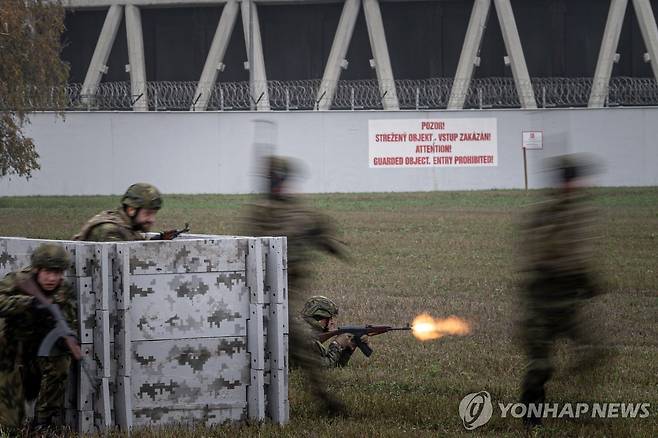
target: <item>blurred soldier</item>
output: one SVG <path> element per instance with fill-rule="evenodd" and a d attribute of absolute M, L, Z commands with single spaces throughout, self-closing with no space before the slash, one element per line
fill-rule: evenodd
<path fill-rule="evenodd" d="M 586 203 L 587 199 L 583 191 L 584 177 L 592 173 L 592 166 L 573 156 L 565 156 L 557 159 L 555 169 L 558 174 L 558 187 L 551 199 L 544 202 L 531 214 L 524 230 L 525 265 L 524 270 L 526 275 L 522 299 L 525 309 L 525 319 L 522 323 L 524 345 L 529 361 L 522 385 L 521 403 L 544 403 L 545 395 L 544 386 L 553 374 L 551 350 L 557 340 L 562 337 L 570 338 L 583 350 L 581 366 L 594 364 L 600 352 L 591 334 L 585 327 L 581 308 L 587 300 L 599 294 L 600 290 L 589 264 L 592 248 L 593 211 Z M 529 426 L 540 425 L 541 417 L 527 417 L 523 419 Z"/>
<path fill-rule="evenodd" d="M 344 256 L 333 235 L 333 229 L 328 218 L 314 211 L 304 208 L 297 199 L 288 193 L 288 183 L 296 172 L 290 160 L 280 157 L 270 156 L 265 159 L 264 173 L 267 181 L 266 195 L 263 200 L 251 206 L 247 217 L 245 234 L 255 236 L 287 236 L 288 278 L 289 302 L 292 314 L 300 314 L 305 302 L 304 294 L 310 274 L 308 267 L 314 248 L 340 257 Z M 289 339 L 291 364 L 298 366 L 305 374 L 310 384 L 313 395 L 322 403 L 326 413 L 330 415 L 341 414 L 344 410 L 343 404 L 328 392 L 326 378 L 319 373 L 322 366 L 319 354 L 309 354 L 307 325 L 298 318 L 290 318 Z"/>
<path fill-rule="evenodd" d="M 64 404 L 64 393 L 70 362 L 69 353 L 56 347 L 49 357 L 37 357 L 38 348 L 46 335 L 54 326 L 54 322 L 47 309 L 42 306 L 36 298 L 23 291 L 20 286 L 24 281 L 32 279 L 45 297 L 59 306 L 70 327 L 76 327 L 76 308 L 71 289 L 63 279 L 64 272 L 70 265 L 69 256 L 63 247 L 55 244 L 43 244 L 32 253 L 31 266 L 20 271 L 7 274 L 0 284 L 0 426 L 20 428 L 24 418 L 24 402 L 36 400 L 35 424 L 42 426 L 61 424 Z"/>
<path fill-rule="evenodd" d="M 112 241 L 125 241 L 146 240 L 143 232 L 149 232 L 155 223 L 155 218 L 163 203 L 160 192 L 153 185 L 145 183 L 137 183 L 130 186 L 123 196 L 120 207 L 116 209 L 102 212 L 91 218 L 82 228 L 79 234 L 72 238 L 75 240 L 105 242 Z"/>
<path fill-rule="evenodd" d="M 352 340 L 352 335 L 343 333 L 329 340 L 328 346 L 318 340 L 316 335 L 337 329 L 337 322 L 338 308 L 332 300 L 322 296 L 313 296 L 306 303 L 302 311 L 302 317 L 307 323 L 310 329 L 308 334 L 308 338 L 313 344 L 310 354 L 316 354 L 321 358 L 321 362 L 324 367 L 343 367 L 347 365 L 352 355 L 356 348 L 356 344 Z"/>

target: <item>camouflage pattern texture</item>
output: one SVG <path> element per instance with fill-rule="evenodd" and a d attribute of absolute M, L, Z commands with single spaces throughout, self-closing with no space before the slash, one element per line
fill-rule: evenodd
<path fill-rule="evenodd" d="M 132 356 L 125 375 L 130 377 L 134 424 L 156 424 L 165 420 L 197 421 L 205 409 L 215 411 L 207 420 L 210 424 L 231 418 L 237 420 L 245 417 L 247 404 L 246 395 L 250 379 L 250 365 L 246 340 L 250 301 L 246 281 L 246 239 L 229 238 L 218 240 L 212 239 L 163 242 L 146 242 L 121 245 L 123 260 L 124 295 L 128 295 L 129 311 L 125 313 L 129 329 Z"/>
<path fill-rule="evenodd" d="M 77 287 L 73 288 L 77 291 L 77 312 L 79 339 L 81 344 L 93 344 L 93 335 L 96 324 L 95 317 L 95 295 L 92 289 L 92 281 L 91 277 L 78 277 L 71 280 Z"/>
<path fill-rule="evenodd" d="M 161 194 L 156 187 L 148 183 L 135 183 L 128 188 L 122 198 L 121 204 L 135 208 L 142 208 L 159 210 L 162 206 L 163 203 Z"/>
<path fill-rule="evenodd" d="M 529 361 L 522 387 L 522 403 L 538 403 L 544 400 L 544 386 L 554 372 L 551 351 L 555 342 L 560 338 L 568 338 L 574 341 L 577 348 L 587 350 L 579 354 L 581 365 L 589 365 L 597 361 L 600 354 L 596 341 L 581 310 L 586 301 L 601 292 L 591 266 L 594 219 L 594 210 L 588 206 L 587 197 L 577 191 L 565 192 L 557 191 L 552 198 L 536 207 L 528 216 L 523 231 L 524 264 L 523 269 L 525 276 L 522 292 L 522 300 L 525 312 L 521 327 L 523 342 Z"/>
<path fill-rule="evenodd" d="M 95 259 L 93 245 L 74 242 L 67 242 L 9 237 L 0 237 L 0 275 L 4 276 L 8 273 L 19 269 L 30 264 L 30 254 L 43 243 L 57 243 L 63 245 L 69 254 L 73 263 L 65 273 L 65 280 L 71 285 L 73 295 L 77 297 L 78 309 L 77 318 L 78 324 L 77 331 L 82 342 L 83 352 L 87 351 L 89 358 L 93 353 L 93 332 L 95 324 L 94 316 L 95 312 L 95 295 L 92 289 L 92 273 L 97 263 Z M 80 389 L 88 388 L 90 400 L 92 395 L 92 383 L 87 381 L 87 385 L 80 385 L 78 378 L 79 372 L 70 377 L 65 390 L 65 403 L 67 424 L 77 424 L 79 416 L 84 419 L 84 415 L 79 415 L 78 396 Z M 91 400 L 87 407 L 89 411 L 89 427 L 80 430 L 91 430 L 93 408 Z M 87 380 L 83 376 L 82 381 Z M 79 365 L 72 368 L 79 368 Z M 88 362 L 93 365 L 93 361 Z"/>
<path fill-rule="evenodd" d="M 148 274 L 174 274 L 212 272 L 244 271 L 247 246 L 246 239 L 230 238 L 223 239 L 187 240 L 173 240 L 164 245 L 157 241 L 136 243 L 130 244 L 130 262 L 129 271 L 131 275 Z"/>
<path fill-rule="evenodd" d="M 246 401 L 239 405 L 223 405 L 219 404 L 195 408 L 186 407 L 181 409 L 176 407 L 170 408 L 142 408 L 134 410 L 135 425 L 140 426 L 149 426 L 165 424 L 182 424 L 190 426 L 199 425 L 214 426 L 221 425 L 228 421 L 235 421 L 243 418 L 244 411 L 246 408 Z"/>
<path fill-rule="evenodd" d="M 72 262 L 69 253 L 62 246 L 58 244 L 44 243 L 37 248 L 31 255 L 31 267 L 39 269 L 46 269 L 64 271 L 70 268 Z"/>
<path fill-rule="evenodd" d="M 310 259 L 314 256 L 313 250 L 318 250 L 336 254 L 341 252 L 338 242 L 335 238 L 335 232 L 328 217 L 316 211 L 306 208 L 293 197 L 285 197 L 278 199 L 265 199 L 250 206 L 245 219 L 245 234 L 255 236 L 285 236 L 287 240 L 287 261 L 288 277 L 290 284 L 299 287 L 310 275 L 308 268 Z"/>
<path fill-rule="evenodd" d="M 260 238 L 265 256 L 265 266 L 264 281 L 265 301 L 269 301 L 269 305 L 265 305 L 264 314 L 266 331 L 265 380 L 266 385 L 265 392 L 266 411 L 270 419 L 280 424 L 287 423 L 289 418 L 288 382 L 289 327 L 287 259 L 286 254 L 287 238 Z"/>
<path fill-rule="evenodd" d="M 64 275 L 68 278 L 88 275 L 85 270 L 89 269 L 89 264 L 85 263 L 80 263 L 76 258 L 76 244 L 73 242 L 64 242 L 49 240 L 26 239 L 22 238 L 0 237 L 0 275 L 4 277 L 8 273 L 17 271 L 31 265 L 31 255 L 42 243 L 55 243 L 63 245 L 73 262 L 70 268 L 65 271 Z"/>
<path fill-rule="evenodd" d="M 339 311 L 338 307 L 333 301 L 326 297 L 318 295 L 310 298 L 305 303 L 301 313 L 297 318 L 302 318 L 307 325 L 305 332 L 309 343 L 308 347 L 310 351 L 314 351 L 319 355 L 322 366 L 327 367 L 341 367 L 346 366 L 354 351 L 350 344 L 351 339 L 351 335 L 347 334 L 342 334 L 326 341 L 323 343 L 318 340 L 318 336 L 328 329 L 319 321 L 322 319 L 337 318 Z"/>
<path fill-rule="evenodd" d="M 231 336 L 246 336 L 245 318 L 249 309 L 249 298 L 243 271 L 190 274 L 131 275 L 130 292 L 132 324 L 131 331 L 133 340 L 162 339 L 181 339 L 208 336 L 212 337 Z"/>
<path fill-rule="evenodd" d="M 37 351 L 46 334 L 54 327 L 54 322 L 41 312 L 33 308 L 33 298 L 18 287 L 19 282 L 34 275 L 29 268 L 24 270 L 7 274 L 0 283 L 0 425 L 19 427 L 24 418 L 23 406 L 25 398 L 29 400 L 37 399 L 36 422 L 61 424 L 64 408 L 66 380 L 70 360 L 67 353 L 60 351 L 47 358 L 37 358 Z M 59 288 L 49 293 L 43 292 L 58 305 L 71 327 L 76 327 L 76 316 L 75 301 L 70 286 L 64 280 Z"/>
<path fill-rule="evenodd" d="M 75 235 L 72 239 L 78 241 L 111 242 L 115 242 L 145 240 L 145 235 L 137 231 L 133 230 L 131 220 L 124 211 L 122 207 L 115 209 L 101 212 L 89 219 L 83 226 L 79 233 Z"/>
<path fill-rule="evenodd" d="M 254 285 L 248 282 L 246 274 L 247 239 L 222 236 L 203 236 L 171 241 L 108 243 L 63 242 L 75 263 L 67 273 L 78 302 L 79 332 L 87 368 L 96 378 L 91 382 L 79 365 L 73 367 L 75 382 L 69 383 L 66 398 L 66 419 L 79 432 L 96 432 L 113 425 L 125 427 L 181 422 L 200 422 L 218 424 L 230 419 L 239 420 L 248 417 L 248 389 L 253 386 L 251 379 L 252 368 L 248 348 L 249 309 L 253 304 L 261 308 L 261 350 L 263 379 L 257 392 L 262 394 L 268 417 L 280 422 L 287 422 L 287 289 L 285 263 L 285 239 L 258 239 L 263 249 L 261 287 L 264 293 L 261 302 L 252 301 L 249 292 Z M 0 237 L 0 269 L 10 270 L 29 259 L 30 252 L 43 241 Z M 269 249 L 269 240 L 275 241 L 274 249 Z"/>
<path fill-rule="evenodd" d="M 149 425 L 158 424 L 163 414 L 178 411 L 179 418 L 185 418 L 184 411 L 201 411 L 205 409 L 246 408 L 246 392 L 249 381 L 249 358 L 246 351 L 246 338 L 232 337 L 179 340 L 144 341 L 133 342 L 133 359 L 131 379 L 135 425 Z M 241 411 L 236 419 L 242 419 L 245 413 Z"/>
<path fill-rule="evenodd" d="M 303 327 L 303 332 L 307 340 L 307 348 L 310 354 L 316 354 L 319 358 L 319 364 L 323 367 L 328 368 L 339 367 L 343 367 L 347 365 L 354 351 L 347 343 L 341 344 L 335 337 L 323 343 L 316 339 L 324 331 L 316 325 L 311 324 L 304 318 L 297 316 L 297 324 Z M 350 334 L 343 334 L 338 336 L 350 338 Z"/>

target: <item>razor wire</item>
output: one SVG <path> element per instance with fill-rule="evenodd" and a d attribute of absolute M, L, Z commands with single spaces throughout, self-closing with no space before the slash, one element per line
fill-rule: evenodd
<path fill-rule="evenodd" d="M 396 80 L 389 83 L 379 82 L 375 79 L 341 80 L 332 84 L 323 83 L 320 79 L 284 81 L 267 81 L 267 88 L 258 85 L 250 86 L 249 81 L 223 82 L 202 86 L 195 82 L 154 81 L 134 88 L 143 91 L 135 95 L 130 82 L 102 82 L 93 90 L 84 90 L 81 83 L 68 84 L 62 89 L 50 89 L 50 93 L 38 93 L 36 87 L 27 90 L 24 98 L 26 109 L 31 110 L 62 109 L 60 103 L 64 95 L 65 110 L 74 111 L 112 110 L 129 111 L 138 100 L 145 99 L 151 111 L 178 111 L 201 110 L 222 111 L 254 109 L 259 99 L 268 98 L 271 110 L 313 110 L 329 98 L 332 87 L 334 92 L 331 110 L 382 110 L 387 98 L 392 103 L 396 95 L 400 109 L 447 109 L 453 87 L 458 86 L 457 90 L 464 90 L 464 108 L 520 108 L 518 89 L 533 93 L 538 108 L 563 107 L 587 107 L 593 85 L 593 78 L 564 78 L 558 77 L 532 78 L 529 84 L 517 84 L 512 77 L 473 78 L 468 84 L 459 84 L 452 78 L 435 78 L 415 80 Z M 599 88 L 603 90 L 606 106 L 658 106 L 658 83 L 652 78 L 613 77 L 607 85 Z M 0 107 L 5 107 L 0 99 Z M 206 106 L 199 104 L 205 100 Z M 258 89 L 258 96 L 253 92 Z"/>

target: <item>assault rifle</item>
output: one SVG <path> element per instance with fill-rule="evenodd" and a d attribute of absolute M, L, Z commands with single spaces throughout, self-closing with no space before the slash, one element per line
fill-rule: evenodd
<path fill-rule="evenodd" d="M 148 240 L 172 240 L 176 238 L 182 234 L 190 231 L 189 223 L 185 223 L 185 227 L 182 229 L 175 229 L 163 231 L 152 237 Z"/>
<path fill-rule="evenodd" d="M 364 326 L 347 326 L 339 327 L 338 329 L 322 333 L 318 336 L 318 340 L 322 343 L 335 336 L 343 334 L 351 334 L 353 337 L 352 341 L 353 341 L 357 348 L 359 348 L 366 357 L 370 357 L 373 351 L 361 338 L 365 335 L 369 336 L 373 336 L 393 331 L 412 330 L 409 325 L 402 327 L 397 327 L 382 325 L 366 325 Z"/>
<path fill-rule="evenodd" d="M 17 283 L 19 288 L 36 299 L 39 303 L 37 308 L 42 309 L 46 309 L 51 315 L 55 322 L 55 327 L 45 336 L 40 345 L 37 354 L 40 358 L 49 356 L 58 339 L 62 339 L 66 347 L 76 361 L 79 361 L 83 370 L 91 382 L 97 381 L 91 374 L 83 357 L 82 352 L 75 334 L 68 325 L 58 305 L 44 296 L 34 279 L 28 278 Z"/>

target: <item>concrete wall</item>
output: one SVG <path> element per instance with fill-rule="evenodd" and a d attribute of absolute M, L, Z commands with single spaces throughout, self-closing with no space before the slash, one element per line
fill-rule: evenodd
<path fill-rule="evenodd" d="M 14 178 L 0 180 L 0 195 L 69 195 L 120 194 L 132 183 L 138 181 L 152 182 L 165 193 L 247 193 L 255 190 L 254 163 L 255 151 L 275 145 L 277 153 L 297 157 L 306 164 L 306 178 L 299 182 L 299 190 L 305 192 L 367 192 L 523 188 L 524 184 L 521 133 L 525 130 L 544 130 L 544 151 L 528 151 L 528 169 L 530 188 L 546 185 L 545 172 L 540 171 L 543 158 L 567 152 L 590 152 L 597 155 L 607 171 L 596 178 L 595 184 L 606 186 L 658 186 L 658 108 L 617 108 L 599 110 L 575 109 L 433 112 L 369 112 L 175 113 L 171 112 L 129 113 L 67 113 L 64 120 L 50 113 L 33 114 L 26 132 L 36 141 L 42 169 L 29 180 Z M 495 117 L 498 122 L 498 167 L 456 168 L 370 169 L 368 163 L 368 119 L 480 118 Z"/>

